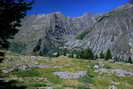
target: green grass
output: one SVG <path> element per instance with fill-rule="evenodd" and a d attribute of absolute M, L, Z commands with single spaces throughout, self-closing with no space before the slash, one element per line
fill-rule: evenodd
<path fill-rule="evenodd" d="M 94 83 L 95 81 L 95 80 L 94 76 L 88 75 L 85 76 L 80 78 L 80 82 L 87 83 Z"/>
<path fill-rule="evenodd" d="M 82 59 L 70 58 L 65 57 L 51 58 L 53 59 L 49 61 L 43 60 L 46 58 L 40 57 L 42 58 L 38 57 L 41 59 L 37 61 L 37 63 L 42 65 L 57 66 L 63 66 L 63 68 L 36 68 L 29 70 L 21 71 L 17 71 L 9 75 L 8 79 L 12 80 L 14 76 L 18 78 L 16 79 L 25 83 L 24 84 L 28 86 L 28 88 L 26 89 L 32 89 L 32 87 L 42 87 L 49 86 L 54 88 L 55 89 L 108 89 L 108 88 L 112 83 L 112 81 L 118 82 L 120 84 L 116 85 L 118 89 L 132 89 L 133 87 L 133 78 L 125 77 L 119 77 L 114 74 L 102 73 L 102 74 L 94 72 L 93 66 L 97 64 L 104 64 L 104 67 L 108 69 L 122 69 L 127 70 L 131 72 L 133 72 L 132 67 L 133 69 L 133 65 L 131 64 L 115 64 L 105 61 L 86 60 Z M 57 76 L 53 75 L 53 72 L 66 71 L 73 73 L 81 71 L 86 71 L 84 70 L 88 70 L 88 75 L 85 76 L 78 79 L 61 79 Z M 40 80 L 40 78 L 47 78 L 47 80 Z M 9 64 L 10 66 L 10 63 Z"/>
<path fill-rule="evenodd" d="M 55 84 L 61 84 L 63 81 L 58 77 L 54 75 L 52 74 L 54 73 L 49 72 L 45 72 L 43 76 L 48 78 L 49 81 Z"/>
<path fill-rule="evenodd" d="M 80 89 L 89 89 L 91 88 L 79 87 L 77 88 Z"/>
<path fill-rule="evenodd" d="M 34 69 L 30 69 L 32 70 L 27 70 L 21 71 L 21 70 L 14 73 L 13 74 L 19 77 L 33 77 L 40 76 L 42 74 Z"/>
<path fill-rule="evenodd" d="M 47 83 L 45 82 L 32 82 L 28 85 L 34 87 L 43 87 L 47 86 Z"/>

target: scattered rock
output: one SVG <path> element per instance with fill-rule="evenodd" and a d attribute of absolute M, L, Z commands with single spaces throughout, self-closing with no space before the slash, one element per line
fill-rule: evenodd
<path fill-rule="evenodd" d="M 115 85 L 119 85 L 119 82 L 112 81 L 112 84 Z"/>
<path fill-rule="evenodd" d="M 7 74 L 9 72 L 6 70 L 2 70 L 3 73 Z"/>
<path fill-rule="evenodd" d="M 79 72 L 74 73 L 62 72 L 54 72 L 54 75 L 58 76 L 62 79 L 75 79 L 85 76 L 87 73 L 87 71 L 81 71 Z"/>
<path fill-rule="evenodd" d="M 51 68 L 51 66 L 47 65 L 33 65 L 34 68 Z"/>
<path fill-rule="evenodd" d="M 122 77 L 128 76 L 129 77 L 133 77 L 133 73 L 129 72 L 125 70 L 119 69 L 109 69 L 101 68 L 103 69 L 99 69 L 94 72 L 96 72 L 109 73 L 115 73 L 117 76 Z"/>
<path fill-rule="evenodd" d="M 108 89 L 116 89 L 118 88 L 114 85 L 111 85 L 111 87 L 110 85 Z"/>
<path fill-rule="evenodd" d="M 39 78 L 38 81 L 48 81 L 48 79 L 46 78 Z"/>
<path fill-rule="evenodd" d="M 47 87 L 44 89 L 54 89 L 51 87 Z"/>
<path fill-rule="evenodd" d="M 51 87 L 38 87 L 35 89 L 54 89 Z"/>
<path fill-rule="evenodd" d="M 99 65 L 94 65 L 94 68 L 97 69 L 99 68 Z"/>
<path fill-rule="evenodd" d="M 55 66 L 52 68 L 63 68 L 63 66 Z"/>

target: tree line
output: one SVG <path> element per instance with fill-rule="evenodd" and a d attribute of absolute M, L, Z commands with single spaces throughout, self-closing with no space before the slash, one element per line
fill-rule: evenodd
<path fill-rule="evenodd" d="M 90 48 L 78 50 L 73 49 L 69 50 L 65 49 L 67 48 L 62 49 L 64 48 L 61 49 L 57 52 L 56 57 L 61 56 L 62 55 L 67 56 L 71 58 L 77 58 L 91 60 L 103 59 L 107 61 L 109 60 L 113 60 L 114 62 L 121 61 L 121 58 L 117 57 L 114 57 L 112 54 L 111 50 L 109 49 L 108 48 L 106 52 L 103 52 L 103 51 L 98 55 L 99 54 L 94 54 L 94 53 Z M 132 64 L 133 62 L 131 57 L 129 55 L 129 58 L 125 61 L 123 62 L 130 63 Z"/>

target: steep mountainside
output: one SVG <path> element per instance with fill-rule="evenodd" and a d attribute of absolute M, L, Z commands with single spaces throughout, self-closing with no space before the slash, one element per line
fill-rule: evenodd
<path fill-rule="evenodd" d="M 46 15 L 41 15 L 31 16 L 27 16 L 23 21 L 23 25 L 21 29 L 18 34 L 16 34 L 15 38 L 11 43 L 11 47 L 10 49 L 18 52 L 25 53 L 30 53 L 35 52 L 40 54 L 43 55 L 49 52 L 51 53 L 52 52 L 58 50 L 58 47 L 60 47 L 68 40 L 74 38 L 78 32 L 83 31 L 91 26 L 92 26 L 95 21 L 95 18 L 92 16 L 87 15 L 77 18 L 71 18 L 65 17 L 62 13 L 56 12 L 57 13 L 53 13 Z"/>
<path fill-rule="evenodd" d="M 31 53 L 33 52 L 38 53 L 42 55 L 48 53 L 54 52 L 54 51 L 58 50 L 58 47 L 64 46 L 75 47 L 88 48 L 88 47 L 92 49 L 95 54 L 98 54 L 103 51 L 104 53 L 107 49 L 111 49 L 111 52 L 112 50 L 114 56 L 117 56 L 121 58 L 128 58 L 128 56 L 132 56 L 133 54 L 133 4 L 130 2 L 111 11 L 103 14 L 94 16 L 92 15 L 87 14 L 83 16 L 76 18 L 69 18 L 58 12 L 49 14 L 47 15 L 40 15 L 28 16 L 24 19 L 22 28 L 21 29 L 12 42 L 11 40 L 11 49 L 23 53 Z"/>
<path fill-rule="evenodd" d="M 101 16 L 97 17 L 97 21 L 92 27 L 88 29 L 90 31 L 86 31 L 84 32 L 89 32 L 85 34 L 83 39 L 81 40 L 76 40 L 72 42 L 71 41 L 66 44 L 73 47 L 79 46 L 80 47 L 86 48 L 89 47 L 93 50 L 95 54 L 99 54 L 101 51 L 106 52 L 107 49 L 111 49 L 113 53 L 113 55 L 122 58 L 128 58 L 128 56 L 133 56 L 133 7 L 132 3 L 127 3 L 127 4 L 120 7 L 111 11 L 111 12 L 106 13 Z M 81 33 L 81 34 L 77 36 L 79 36 L 84 33 Z"/>

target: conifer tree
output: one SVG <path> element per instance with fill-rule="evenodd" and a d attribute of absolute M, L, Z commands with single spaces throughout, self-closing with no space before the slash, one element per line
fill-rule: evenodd
<path fill-rule="evenodd" d="M 112 54 L 110 49 L 108 49 L 105 56 L 105 60 L 113 59 L 112 58 Z"/>
<path fill-rule="evenodd" d="M 82 51 L 81 50 L 81 54 L 80 57 L 85 59 L 89 59 L 93 60 L 94 59 L 94 55 L 91 49 L 89 48 L 87 49 L 86 49 Z"/>
<path fill-rule="evenodd" d="M 128 62 L 129 63 L 131 63 L 132 65 L 133 62 L 131 57 L 129 55 Z"/>
<path fill-rule="evenodd" d="M 31 7 L 32 3 L 25 0 L 0 0 L 0 48 L 8 48 L 8 44 L 9 44 L 7 40 L 8 39 L 12 39 L 15 34 L 20 30 L 17 28 L 21 26 L 21 19 L 25 17 L 26 15 L 27 10 L 31 9 Z"/>
<path fill-rule="evenodd" d="M 100 54 L 100 58 L 103 59 L 105 58 L 105 56 L 103 52 L 103 50 Z"/>
<path fill-rule="evenodd" d="M 31 7 L 32 3 L 30 2 L 28 2 L 24 0 L 0 0 L 0 48 L 5 48 L 7 49 L 9 44 L 8 41 L 8 39 L 12 39 L 13 37 L 19 30 L 18 28 L 21 26 L 21 19 L 25 17 L 26 15 L 26 11 L 30 9 L 31 9 Z M 24 86 L 16 86 L 17 81 L 14 80 L 6 82 L 4 80 L 0 80 L 0 89 L 26 89 L 26 87 Z M 0 50 L 0 56 L 4 57 L 4 52 L 1 52 Z M 3 62 L 1 61 L 5 59 L 4 58 L 0 58 L 0 62 Z M 0 77 L 2 77 L 4 76 L 1 76 L 1 73 L 0 75 Z M 1 72 L 1 68 L 0 71 Z"/>
<path fill-rule="evenodd" d="M 95 60 L 99 58 L 98 55 L 95 55 Z"/>

